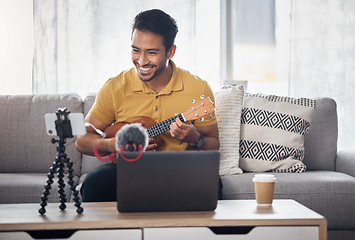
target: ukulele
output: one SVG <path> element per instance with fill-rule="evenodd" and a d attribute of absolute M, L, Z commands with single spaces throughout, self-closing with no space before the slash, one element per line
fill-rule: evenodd
<path fill-rule="evenodd" d="M 193 105 L 186 110 L 186 111 L 159 123 L 156 124 L 152 118 L 148 117 L 142 117 L 133 123 L 138 123 L 142 124 L 142 126 L 146 128 L 148 133 L 149 138 L 153 138 L 155 143 L 159 146 L 162 142 L 162 137 L 159 135 L 169 130 L 171 123 L 175 122 L 178 117 L 182 122 L 194 120 L 199 118 L 202 122 L 207 114 L 211 118 L 214 111 L 214 104 L 209 97 L 205 98 L 203 95 L 200 97 L 202 100 L 196 103 L 195 99 L 192 101 Z M 113 125 L 112 125 L 105 130 L 106 137 L 111 138 L 115 137 L 116 134 L 121 127 L 128 123 L 119 122 Z"/>

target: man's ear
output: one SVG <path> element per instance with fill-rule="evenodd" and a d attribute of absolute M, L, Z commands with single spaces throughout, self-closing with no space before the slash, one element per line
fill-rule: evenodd
<path fill-rule="evenodd" d="M 176 45 L 174 45 L 168 50 L 167 55 L 168 59 L 172 59 L 175 54 L 176 49 Z"/>

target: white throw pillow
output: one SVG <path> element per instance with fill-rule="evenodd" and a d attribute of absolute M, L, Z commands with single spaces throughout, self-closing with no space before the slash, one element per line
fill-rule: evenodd
<path fill-rule="evenodd" d="M 240 161 L 240 166 L 244 171 L 253 172 L 263 172 L 267 171 L 280 172 L 303 172 L 307 169 L 303 161 L 304 157 L 304 134 L 309 130 L 311 122 L 311 117 L 317 101 L 304 98 L 294 99 L 296 98 L 259 94 L 245 94 L 244 98 L 241 122 Z"/>
<path fill-rule="evenodd" d="M 243 86 L 226 86 L 216 94 L 215 100 L 216 98 L 215 108 L 218 125 L 220 145 L 220 170 L 219 172 L 221 176 L 242 173 L 242 171 L 239 167 L 239 153 L 240 131 L 241 116 L 244 92 Z"/>

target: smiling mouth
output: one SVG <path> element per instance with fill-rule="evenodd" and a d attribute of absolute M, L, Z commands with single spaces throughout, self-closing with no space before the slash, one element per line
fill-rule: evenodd
<path fill-rule="evenodd" d="M 152 68 L 153 70 L 154 66 L 147 66 L 143 67 L 137 64 L 137 68 L 138 68 L 140 74 L 143 75 L 148 75 L 152 72 Z"/>

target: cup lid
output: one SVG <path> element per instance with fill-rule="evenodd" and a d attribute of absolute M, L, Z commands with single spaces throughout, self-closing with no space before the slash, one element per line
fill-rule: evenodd
<path fill-rule="evenodd" d="M 255 174 L 253 180 L 253 182 L 276 182 L 276 179 L 274 175 L 270 174 Z"/>

